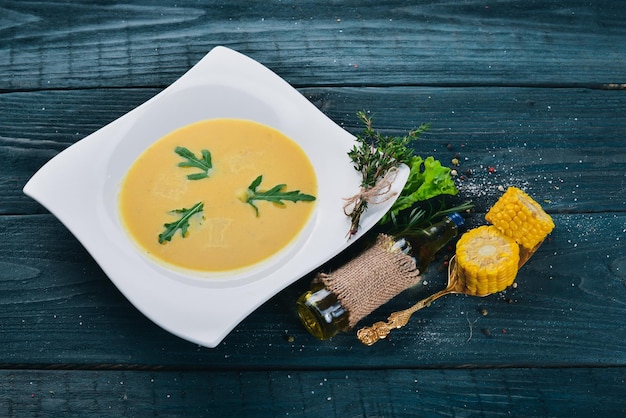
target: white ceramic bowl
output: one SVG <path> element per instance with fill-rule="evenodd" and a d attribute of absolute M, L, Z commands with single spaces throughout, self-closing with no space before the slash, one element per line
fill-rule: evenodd
<path fill-rule="evenodd" d="M 391 206 L 396 197 L 371 206 L 362 219 L 360 232 L 350 240 L 345 239 L 351 221 L 343 212 L 344 199 L 358 193 L 360 178 L 346 154 L 355 142 L 355 138 L 330 120 L 286 82 L 261 64 L 239 53 L 223 47 L 216 47 L 182 77 L 150 100 L 63 151 L 40 169 L 24 187 L 24 192 L 44 205 L 76 236 L 111 280 L 136 308 L 164 329 L 189 341 L 213 348 L 246 316 L 276 293 L 341 252 L 373 226 Z M 235 118 L 251 120 L 273 127 L 293 139 L 304 149 L 314 166 L 318 180 L 316 208 L 312 220 L 291 246 L 282 253 L 246 271 L 209 276 L 170 269 L 145 257 L 124 230 L 118 211 L 118 194 L 121 181 L 136 158 L 150 144 L 176 129 L 194 122 L 213 118 Z M 390 193 L 399 193 L 407 179 L 409 169 L 402 166 Z"/>

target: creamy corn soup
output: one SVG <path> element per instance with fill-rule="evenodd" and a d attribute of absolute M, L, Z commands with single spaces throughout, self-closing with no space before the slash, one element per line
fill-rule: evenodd
<path fill-rule="evenodd" d="M 275 254 L 291 242 L 303 228 L 309 219 L 315 206 L 314 196 L 317 192 L 317 182 L 313 166 L 299 145 L 275 129 L 254 122 L 234 119 L 213 119 L 199 122 L 180 128 L 157 141 L 142 153 L 131 167 L 122 183 L 119 199 L 121 217 L 126 228 L 145 253 L 163 262 L 187 269 L 209 272 L 227 271 L 250 266 Z M 314 198 L 307 201 L 282 201 L 283 204 L 260 200 L 251 201 L 255 207 L 246 202 L 250 184 L 261 175 L 262 181 L 257 188 L 257 192 L 267 191 L 280 184 L 285 184 L 281 192 L 296 191 Z M 183 148 L 205 164 L 209 160 L 213 168 L 180 166 L 190 161 L 178 152 Z M 167 224 L 181 225 L 166 239 Z M 200 203 L 201 210 L 190 213 L 189 209 L 198 207 Z M 210 159 L 202 150 L 210 152 Z"/>

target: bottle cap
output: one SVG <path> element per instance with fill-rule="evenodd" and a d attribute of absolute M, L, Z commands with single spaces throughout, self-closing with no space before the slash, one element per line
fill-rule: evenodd
<path fill-rule="evenodd" d="M 448 216 L 455 224 L 457 227 L 461 227 L 464 226 L 464 220 L 462 216 L 458 213 L 457 212 L 453 212 L 448 215 Z"/>

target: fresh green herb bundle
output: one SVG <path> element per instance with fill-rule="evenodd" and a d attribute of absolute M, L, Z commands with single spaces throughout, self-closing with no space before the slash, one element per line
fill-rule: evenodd
<path fill-rule="evenodd" d="M 402 137 L 384 136 L 374 130 L 372 126 L 372 118 L 368 118 L 364 112 L 358 112 L 357 116 L 365 125 L 364 132 L 357 136 L 358 143 L 348 154 L 357 170 L 362 174 L 361 192 L 349 200 L 349 204 L 344 208 L 352 220 L 349 236 L 355 234 L 358 230 L 360 219 L 368 207 L 369 197 L 377 197 L 388 188 L 379 186 L 388 181 L 385 177 L 403 162 L 410 167 L 409 177 L 400 195 L 391 208 L 382 218 L 378 225 L 392 224 L 388 228 L 392 234 L 408 234 L 426 226 L 448 213 L 465 211 L 473 207 L 472 203 L 466 202 L 449 208 L 444 201 L 435 202 L 436 198 L 443 195 L 456 195 L 458 191 L 451 175 L 451 169 L 442 165 L 441 162 L 430 156 L 425 159 L 415 155 L 411 146 L 430 125 L 424 124 Z"/>
<path fill-rule="evenodd" d="M 349 199 L 344 209 L 346 215 L 351 218 L 351 225 L 348 236 L 352 236 L 358 232 L 361 217 L 368 207 L 369 203 L 384 193 L 388 181 L 384 178 L 403 163 L 408 163 L 413 155 L 413 150 L 410 145 L 424 132 L 428 129 L 428 125 L 423 124 L 416 129 L 401 137 L 383 135 L 373 129 L 372 118 L 368 117 L 365 112 L 361 111 L 356 114 L 366 127 L 361 134 L 357 135 L 357 142 L 348 154 L 353 163 L 354 167 L 361 175 L 361 189 L 358 194 Z"/>

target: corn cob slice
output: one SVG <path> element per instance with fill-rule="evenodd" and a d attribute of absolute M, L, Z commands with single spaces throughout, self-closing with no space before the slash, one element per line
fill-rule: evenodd
<path fill-rule="evenodd" d="M 530 250 L 539 245 L 554 228 L 554 224 L 550 216 L 542 209 L 540 205 L 527 194 L 518 188 L 510 187 L 506 191 L 488 212 L 485 216 L 486 220 L 494 225 L 503 233 L 513 239 L 525 249 Z"/>
<path fill-rule="evenodd" d="M 457 243 L 456 250 L 456 272 L 458 276 L 459 283 L 465 283 L 464 293 L 477 296 L 484 296 L 488 294 L 501 291 L 513 283 L 518 270 L 519 256 L 519 246 L 515 241 L 502 233 L 494 226 L 489 225 L 476 228 L 464 233 Z"/>

